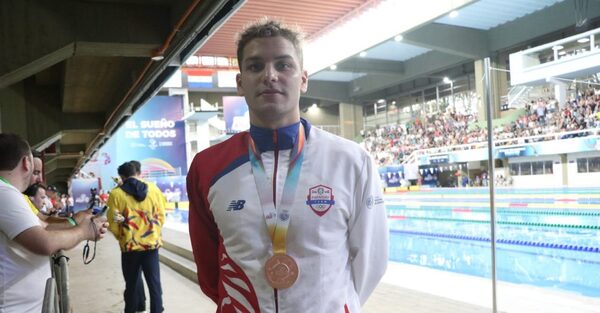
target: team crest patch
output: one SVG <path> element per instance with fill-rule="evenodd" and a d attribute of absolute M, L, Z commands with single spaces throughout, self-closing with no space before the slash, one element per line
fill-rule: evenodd
<path fill-rule="evenodd" d="M 331 188 L 323 185 L 318 185 L 309 189 L 306 203 L 318 216 L 322 216 L 327 213 L 330 208 L 335 204 L 334 197 L 333 193 Z"/>

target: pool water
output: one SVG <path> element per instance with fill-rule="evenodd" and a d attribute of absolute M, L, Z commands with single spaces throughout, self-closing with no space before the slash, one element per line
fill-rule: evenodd
<path fill-rule="evenodd" d="M 497 192 L 496 202 L 497 276 L 499 280 L 570 291 L 593 297 L 600 297 L 600 281 L 596 273 L 600 272 L 600 205 L 598 189 L 547 189 L 530 190 L 504 189 Z M 386 196 L 390 230 L 390 260 L 442 270 L 487 278 L 491 278 L 491 256 L 489 199 L 486 189 L 438 189 L 429 191 L 415 192 Z"/>

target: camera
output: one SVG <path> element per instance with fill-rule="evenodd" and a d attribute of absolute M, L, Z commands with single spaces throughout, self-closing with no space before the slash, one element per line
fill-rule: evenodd
<path fill-rule="evenodd" d="M 97 210 L 100 204 L 100 200 L 98 195 L 97 188 L 91 188 L 90 191 L 90 199 L 88 203 L 88 209 L 90 209 Z"/>

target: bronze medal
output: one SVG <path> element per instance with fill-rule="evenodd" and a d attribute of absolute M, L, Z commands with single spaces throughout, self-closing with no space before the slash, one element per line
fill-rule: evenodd
<path fill-rule="evenodd" d="M 299 270 L 297 265 L 293 258 L 286 254 L 274 254 L 271 258 L 269 258 L 265 264 L 265 273 L 266 279 L 270 286 L 276 289 L 283 289 L 288 288 L 294 284 L 297 279 L 299 274 Z"/>

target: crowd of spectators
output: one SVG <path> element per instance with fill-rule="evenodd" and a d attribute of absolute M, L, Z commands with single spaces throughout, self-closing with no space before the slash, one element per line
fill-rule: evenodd
<path fill-rule="evenodd" d="M 363 131 L 364 146 L 371 154 L 380 166 L 400 163 L 415 150 L 473 144 L 487 141 L 487 129 L 477 126 L 477 117 L 472 114 L 458 114 L 450 109 L 443 114 L 435 114 L 420 116 L 404 124 L 381 126 L 373 130 Z M 549 140 L 570 138 L 577 135 L 570 134 L 556 135 L 562 133 L 600 127 L 600 90 L 591 89 L 584 92 L 575 99 L 566 101 L 562 106 L 553 98 L 533 100 L 525 106 L 524 113 L 512 122 L 497 126 L 493 130 L 493 137 L 497 145 L 507 145 Z"/>

